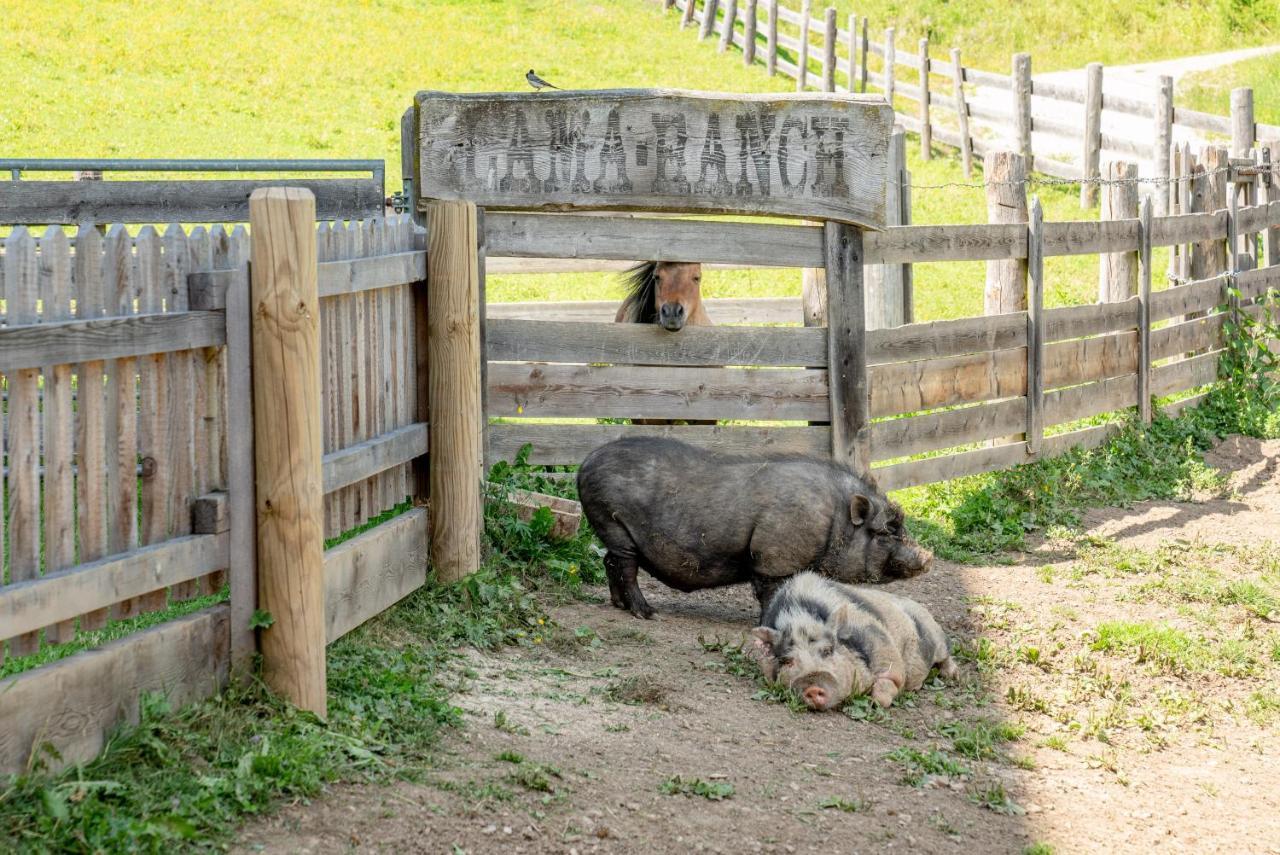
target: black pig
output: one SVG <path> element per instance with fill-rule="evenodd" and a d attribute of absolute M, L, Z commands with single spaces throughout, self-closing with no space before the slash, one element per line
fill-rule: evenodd
<path fill-rule="evenodd" d="M 605 562 L 613 605 L 649 619 L 654 613 L 637 586 L 639 566 L 670 587 L 686 592 L 750 581 L 763 610 L 773 590 L 790 576 L 807 569 L 847 583 L 875 583 L 918 575 L 930 569 L 933 556 L 907 536 L 901 509 L 847 468 L 827 460 L 797 456 L 736 456 L 708 451 L 672 439 L 636 437 L 617 440 L 595 449 L 583 462 L 577 478 L 580 501 L 592 527 L 608 551 Z"/>

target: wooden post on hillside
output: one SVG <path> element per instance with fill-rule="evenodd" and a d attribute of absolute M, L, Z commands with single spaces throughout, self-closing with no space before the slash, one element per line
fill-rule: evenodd
<path fill-rule="evenodd" d="M 894 106 L 895 70 L 896 61 L 895 46 L 895 27 L 886 28 L 883 63 L 883 76 L 885 97 L 891 108 Z"/>
<path fill-rule="evenodd" d="M 1029 455 L 1039 454 L 1044 429 L 1044 324 L 1043 315 L 1044 269 L 1044 227 L 1041 203 L 1037 196 L 1031 204 L 1027 234 L 1027 259 L 1028 281 L 1027 315 L 1027 428 L 1025 432 L 1026 450 Z"/>
<path fill-rule="evenodd" d="M 871 473 L 870 414 L 866 359 L 866 328 L 862 277 L 863 265 L 862 233 L 857 227 L 829 220 L 824 226 L 825 270 L 828 287 L 828 356 L 829 396 L 831 412 L 831 445 L 833 459 L 848 465 L 858 474 L 868 477 Z"/>
<path fill-rule="evenodd" d="M 440 582 L 453 582 L 468 575 L 479 568 L 483 524 L 482 487 L 484 457 L 480 335 L 480 296 L 477 209 L 473 203 L 458 201 L 431 201 L 428 208 L 428 338 L 431 483 L 431 561 Z"/>
<path fill-rule="evenodd" d="M 807 89 L 808 75 L 809 44 L 811 21 L 811 0 L 803 0 L 801 13 L 799 47 L 797 59 L 796 92 L 803 92 Z"/>
<path fill-rule="evenodd" d="M 1261 164 L 1266 170 L 1261 178 L 1261 186 L 1259 190 L 1259 203 L 1280 203 L 1280 175 L 1273 170 L 1280 169 L 1280 140 L 1268 140 L 1260 142 L 1259 149 Z M 1280 225 L 1266 229 L 1263 234 L 1264 244 L 1259 267 L 1266 266 L 1280 265 Z"/>
<path fill-rule="evenodd" d="M 1095 180 L 1100 176 L 1101 130 L 1103 67 L 1101 63 L 1093 62 L 1086 66 L 1086 91 L 1084 107 L 1084 123 L 1082 165 L 1082 178 L 1080 204 L 1083 209 L 1090 209 L 1098 202 L 1099 188 Z"/>
<path fill-rule="evenodd" d="M 778 25 L 778 6 L 779 0 L 769 0 L 766 36 L 766 55 L 767 71 L 770 76 L 775 76 L 777 72 L 777 47 Z"/>
<path fill-rule="evenodd" d="M 988 222 L 993 224 L 1026 223 L 1028 219 L 1026 188 L 1026 167 L 1024 158 L 1015 152 L 997 151 L 986 154 L 984 161 Z M 991 315 L 1018 312 L 1026 309 L 1026 289 L 1027 264 L 1025 259 L 1007 259 L 987 262 L 986 281 L 984 296 L 984 314 Z"/>
<path fill-rule="evenodd" d="M 1165 75 L 1159 77 L 1153 109 L 1154 128 L 1152 159 L 1154 167 L 1154 175 L 1157 181 L 1154 187 L 1154 215 L 1159 216 L 1168 216 L 1168 183 L 1171 176 L 1170 161 L 1170 152 L 1172 144 L 1173 110 L 1173 77 Z"/>
<path fill-rule="evenodd" d="M 1138 216 L 1137 164 L 1125 161 L 1108 161 L 1103 168 L 1103 180 L 1123 183 L 1108 184 L 1103 188 L 1100 220 L 1134 219 Z M 1138 292 L 1138 257 L 1135 251 L 1100 253 L 1098 299 L 1099 303 L 1122 302 Z"/>
<path fill-rule="evenodd" d="M 1032 149 L 1031 82 L 1031 56 L 1027 53 L 1014 54 L 1012 63 L 1015 127 L 1018 150 L 1025 162 L 1025 168 L 1028 173 L 1034 169 L 1034 163 Z"/>
<path fill-rule="evenodd" d="M 1142 200 L 1140 209 L 1139 288 L 1139 305 L 1138 328 L 1139 343 L 1138 380 L 1139 397 L 1138 406 L 1141 421 L 1145 424 L 1150 424 L 1152 420 L 1151 393 L 1150 322 L 1150 305 L 1152 281 L 1151 258 L 1151 240 L 1152 208 L 1151 197 Z"/>
<path fill-rule="evenodd" d="M 256 483 L 259 608 L 270 614 L 275 622 L 262 632 L 263 677 L 269 687 L 294 705 L 326 718 L 326 624 L 323 565 L 323 512 L 318 283 L 314 195 L 304 188 L 261 188 L 250 196 L 254 430 Z"/>
<path fill-rule="evenodd" d="M 928 38 L 921 38 L 919 42 L 919 75 L 920 97 L 919 105 L 921 128 L 920 132 L 921 146 L 921 157 L 925 160 L 931 160 L 931 132 L 929 108 L 929 75 L 930 71 L 929 48 Z"/>
<path fill-rule="evenodd" d="M 1225 168 L 1229 162 L 1228 148 L 1217 146 L 1203 146 L 1193 164 L 1190 183 L 1189 206 L 1193 213 L 1210 213 L 1226 208 L 1228 177 Z M 1219 276 L 1227 270 L 1226 235 L 1191 244 L 1188 277 L 1194 281 Z M 1184 316 L 1185 321 L 1205 316 L 1207 312 L 1191 312 Z M 1189 356 L 1202 351 L 1193 351 Z"/>
<path fill-rule="evenodd" d="M 731 46 L 733 39 L 737 14 L 737 0 L 727 0 L 725 16 L 722 24 L 721 35 L 717 51 L 723 53 Z"/>
<path fill-rule="evenodd" d="M 687 27 L 693 22 L 695 13 L 697 0 L 685 0 L 685 5 L 680 25 L 681 30 Z"/>
<path fill-rule="evenodd" d="M 664 12 L 668 11 L 675 6 L 675 0 L 663 0 L 663 8 Z"/>
<path fill-rule="evenodd" d="M 713 31 L 717 15 L 718 7 L 718 0 L 705 0 L 703 11 L 703 18 L 699 33 L 699 41 L 704 40 L 710 36 Z"/>
<path fill-rule="evenodd" d="M 847 86 L 847 91 L 851 94 L 856 91 L 857 70 L 857 15 L 850 13 L 847 20 L 847 47 L 848 55 L 846 68 Z"/>
<path fill-rule="evenodd" d="M 834 92 L 837 58 L 837 46 L 838 30 L 836 22 L 836 8 L 828 7 L 825 12 L 825 22 L 823 70 L 823 92 Z"/>
<path fill-rule="evenodd" d="M 1230 90 L 1230 115 L 1232 131 L 1230 155 L 1234 157 L 1246 157 L 1252 148 L 1255 136 L 1253 88 L 1243 87 Z"/>
<path fill-rule="evenodd" d="M 869 41 L 868 32 L 869 20 L 868 16 L 863 16 L 861 21 L 860 34 L 860 38 L 861 46 L 859 54 L 860 58 L 860 67 L 859 71 L 860 77 L 859 91 L 865 95 L 867 88 Z"/>
<path fill-rule="evenodd" d="M 866 266 L 864 276 L 867 329 L 879 329 L 899 326 L 905 323 L 904 264 L 875 264 Z M 885 227 L 903 226 L 902 178 L 905 172 L 905 133 L 901 127 L 895 125 L 890 141 L 886 173 L 885 200 Z"/>
<path fill-rule="evenodd" d="M 972 143 L 969 131 L 968 118 L 968 112 L 963 85 L 963 77 L 964 71 L 961 59 L 961 50 L 953 47 L 951 54 L 953 73 L 953 95 L 955 100 L 958 120 L 963 168 L 966 179 L 971 178 L 972 174 Z"/>
<path fill-rule="evenodd" d="M 758 0 L 747 0 L 744 21 L 743 64 L 749 66 L 753 64 L 755 59 L 758 21 Z"/>

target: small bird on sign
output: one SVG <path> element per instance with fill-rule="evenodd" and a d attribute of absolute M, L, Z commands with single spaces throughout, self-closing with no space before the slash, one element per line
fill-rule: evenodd
<path fill-rule="evenodd" d="M 530 69 L 526 75 L 526 81 L 536 90 L 540 90 L 547 88 L 559 90 L 559 88 L 549 83 L 538 76 L 533 69 Z"/>

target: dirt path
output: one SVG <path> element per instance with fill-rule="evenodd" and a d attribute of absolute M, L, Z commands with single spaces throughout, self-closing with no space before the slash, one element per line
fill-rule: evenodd
<path fill-rule="evenodd" d="M 965 654 L 960 685 L 927 688 L 881 717 L 860 704 L 826 715 L 798 713 L 762 697 L 756 681 L 730 649 L 753 623 L 755 607 L 745 590 L 681 596 L 651 583 L 645 589 L 660 618 L 642 623 L 602 603 L 578 603 L 553 609 L 562 630 L 547 644 L 491 656 L 472 655 L 466 689 L 456 699 L 467 711 L 467 727 L 449 738 L 434 781 L 385 787 L 340 787 L 310 805 L 293 806 L 244 830 L 241 852 L 367 852 L 1019 852 L 1040 841 L 1056 852 L 1280 852 L 1280 792 L 1273 775 L 1280 748 L 1280 612 L 1272 612 L 1280 586 L 1280 444 L 1231 439 L 1209 458 L 1232 474 L 1233 493 L 1198 504 L 1153 503 L 1091 515 L 1094 538 L 1071 544 L 1046 543 L 1015 566 L 943 566 L 897 588 L 930 606 Z M 674 778 L 713 795 L 731 785 L 733 795 L 719 800 L 662 792 Z"/>

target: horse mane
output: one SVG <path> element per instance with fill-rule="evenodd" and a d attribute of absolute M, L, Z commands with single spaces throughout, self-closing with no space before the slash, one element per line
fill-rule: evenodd
<path fill-rule="evenodd" d="M 657 284 L 657 261 L 641 262 L 623 273 L 623 283 L 627 291 L 627 295 L 622 305 L 624 322 L 633 323 L 657 323 L 657 311 L 655 305 L 655 295 Z"/>

